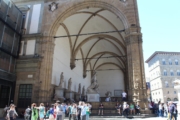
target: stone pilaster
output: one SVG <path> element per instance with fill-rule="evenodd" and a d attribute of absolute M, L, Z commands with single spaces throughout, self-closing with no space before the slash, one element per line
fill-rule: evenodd
<path fill-rule="evenodd" d="M 140 32 L 140 28 L 135 26 L 132 27 L 126 31 L 126 38 L 125 38 L 127 49 L 127 57 L 128 75 L 128 81 L 129 85 L 127 89 L 128 89 L 128 97 L 130 101 L 134 101 L 135 102 L 139 101 L 141 108 L 147 108 L 147 94 L 145 78 L 144 71 L 144 63 L 142 49 L 142 35 Z"/>

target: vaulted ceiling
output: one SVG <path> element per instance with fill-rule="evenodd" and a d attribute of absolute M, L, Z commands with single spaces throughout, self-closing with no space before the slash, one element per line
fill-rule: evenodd
<path fill-rule="evenodd" d="M 99 8 L 88 8 L 76 12 L 76 13 L 65 19 L 60 25 L 61 29 L 64 29 L 65 32 L 60 33 L 59 36 L 74 35 L 80 35 L 78 36 L 74 36 L 68 37 L 71 54 L 71 59 L 74 60 L 81 58 L 87 58 L 82 60 L 84 69 L 85 72 L 87 70 L 87 66 L 90 65 L 90 70 L 95 70 L 100 69 L 101 66 L 108 65 L 115 66 L 119 68 L 120 69 L 124 70 L 125 66 L 126 54 L 126 49 L 124 37 L 125 36 L 124 32 L 109 32 L 110 31 L 114 31 L 123 30 L 125 29 L 123 24 L 120 18 L 110 11 Z M 84 34 L 87 33 L 96 33 L 98 34 L 82 35 L 82 36 L 79 34 Z M 108 33 L 99 33 L 101 32 L 106 32 Z M 122 57 L 116 57 L 118 56 L 124 56 Z"/>

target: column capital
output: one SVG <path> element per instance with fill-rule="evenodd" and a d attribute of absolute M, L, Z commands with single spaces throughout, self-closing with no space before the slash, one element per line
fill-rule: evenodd
<path fill-rule="evenodd" d="M 126 45 L 128 45 L 136 43 L 142 43 L 143 42 L 142 38 L 142 34 L 130 34 L 125 37 L 125 41 Z"/>
<path fill-rule="evenodd" d="M 142 37 L 141 28 L 134 25 L 130 25 L 132 26 L 130 28 L 125 30 L 126 36 L 125 37 L 125 41 L 126 45 L 137 43 L 142 43 Z"/>
<path fill-rule="evenodd" d="M 141 27 L 139 27 L 135 25 L 131 25 L 131 27 L 130 27 L 124 31 L 126 32 L 125 33 L 126 35 L 130 34 L 134 34 L 141 33 Z"/>

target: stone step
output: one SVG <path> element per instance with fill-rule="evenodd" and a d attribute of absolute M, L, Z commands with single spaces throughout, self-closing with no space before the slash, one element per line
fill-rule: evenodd
<path fill-rule="evenodd" d="M 90 118 L 124 118 L 124 116 L 116 114 L 106 114 L 102 115 L 94 114 L 89 115 L 92 117 Z M 128 115 L 128 118 L 143 118 L 156 117 L 156 115 L 152 114 L 141 114 L 139 115 Z"/>

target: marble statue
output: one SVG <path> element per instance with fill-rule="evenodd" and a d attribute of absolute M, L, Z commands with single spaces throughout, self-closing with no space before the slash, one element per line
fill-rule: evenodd
<path fill-rule="evenodd" d="M 81 83 L 79 83 L 78 92 L 78 94 L 81 94 Z"/>
<path fill-rule="evenodd" d="M 112 93 L 113 92 L 107 91 L 105 94 L 106 97 L 111 97 Z"/>
<path fill-rule="evenodd" d="M 62 85 L 64 81 L 64 78 L 63 71 L 60 76 L 60 80 L 59 87 L 62 88 Z"/>
<path fill-rule="evenodd" d="M 91 80 L 91 84 L 87 89 L 87 93 L 99 93 L 99 85 L 96 78 L 96 72 L 94 72 L 94 73 Z"/>
<path fill-rule="evenodd" d="M 68 82 L 68 91 L 71 91 L 72 81 L 71 77 Z"/>

